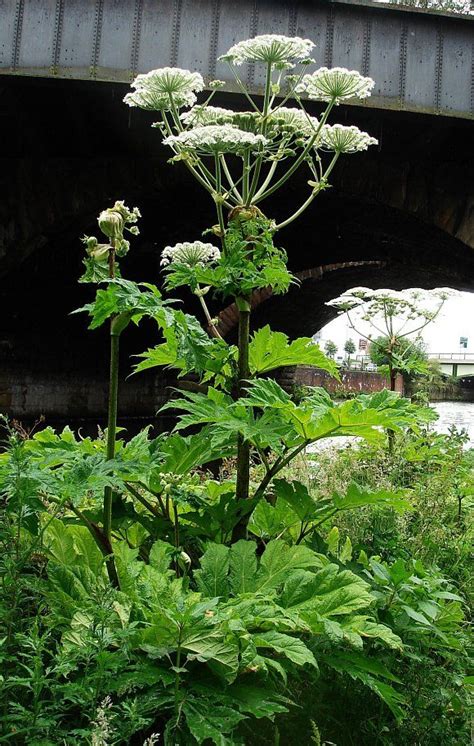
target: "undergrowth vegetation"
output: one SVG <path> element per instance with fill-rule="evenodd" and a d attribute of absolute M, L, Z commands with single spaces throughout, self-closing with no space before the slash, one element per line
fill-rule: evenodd
<path fill-rule="evenodd" d="M 0 467 L 0 571 L 1 743 L 34 746 L 147 744 L 186 745 L 347 744 L 456 746 L 468 740 L 469 726 L 468 562 L 473 463 L 460 435 L 440 436 L 429 431 L 434 412 L 388 390 L 338 403 L 319 387 L 292 396 L 272 376 L 279 367 L 313 364 L 337 377 L 337 368 L 308 337 L 292 340 L 267 326 L 251 331 L 252 293 L 266 288 L 281 294 L 293 283 L 285 251 L 273 244 L 277 230 L 295 220 L 325 187 L 339 155 L 365 149 L 376 141 L 353 127 L 326 124 L 332 108 L 345 99 L 369 96 L 374 81 L 342 68 L 305 73 L 312 41 L 265 35 L 236 45 L 222 58 L 233 67 L 239 87 L 245 90 L 235 68 L 244 62 L 264 63 L 265 83 L 261 107 L 245 92 L 252 111 L 234 112 L 203 103 L 182 114 L 179 109 L 192 106 L 204 83 L 199 73 L 167 68 L 138 76 L 126 103 L 159 113 L 157 127 L 177 163 L 186 166 L 215 201 L 217 222 L 207 233 L 215 243 L 183 242 L 162 252 L 166 292 L 185 285 L 199 300 L 205 324 L 182 310 L 153 283 L 127 281 L 120 273 L 141 213 L 119 201 L 98 216 L 102 238 L 85 237 L 84 283 L 100 283 L 94 298 L 81 309 L 93 330 L 106 324 L 110 332 L 110 380 L 107 430 L 94 437 L 43 426 L 32 432 L 5 417 Z M 156 435 L 149 426 L 131 438 L 117 426 L 119 339 L 146 316 L 156 321 L 159 342 L 141 355 L 135 372 L 166 365 L 177 373 L 177 388 L 165 409 L 174 413 L 174 432 Z M 278 224 L 256 206 L 280 188 L 302 166 L 310 175 L 308 200 Z M 238 317 L 237 344 L 226 342 L 221 317 L 213 317 L 206 301 L 232 303 Z M 326 102 L 319 120 L 305 112 L 300 95 Z M 358 444 L 341 450 L 322 448 L 327 439 L 342 437 Z M 297 108 L 283 107 L 289 97 L 296 98 Z"/>

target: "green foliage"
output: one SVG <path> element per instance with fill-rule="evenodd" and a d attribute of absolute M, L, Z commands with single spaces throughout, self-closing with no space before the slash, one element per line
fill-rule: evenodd
<path fill-rule="evenodd" d="M 349 357 L 356 352 L 356 348 L 355 344 L 352 339 L 349 339 L 345 342 L 344 347 L 344 351 Z"/>
<path fill-rule="evenodd" d="M 250 370 L 252 374 L 264 374 L 283 366 L 309 365 L 317 367 L 328 372 L 337 379 L 338 374 L 336 365 L 323 354 L 318 346 L 312 342 L 311 338 L 299 338 L 289 344 L 287 336 L 280 332 L 272 332 L 268 325 L 256 331 L 249 345 L 249 358 Z"/>
<path fill-rule="evenodd" d="M 337 346 L 332 340 L 328 340 L 325 344 L 325 351 L 329 358 L 334 358 L 338 350 Z"/>
<path fill-rule="evenodd" d="M 225 249 L 217 265 L 213 267 L 199 265 L 191 267 L 184 264 L 174 263 L 167 268 L 166 287 L 172 289 L 185 285 L 194 292 L 199 286 L 212 287 L 224 299 L 231 297 L 248 296 L 255 290 L 270 287 L 275 294 L 285 293 L 294 279 L 286 267 L 287 257 L 284 251 L 273 245 L 274 224 L 266 218 L 254 207 L 252 210 L 238 210 L 230 220 L 225 233 Z"/>
<path fill-rule="evenodd" d="M 116 316 L 121 316 L 127 324 L 132 319 L 137 325 L 144 316 L 156 317 L 163 312 L 163 308 L 168 302 L 162 300 L 161 294 L 156 286 L 149 283 L 143 283 L 139 284 L 119 278 L 107 280 L 107 289 L 98 289 L 94 301 L 75 311 L 74 313 L 87 312 L 91 319 L 89 329 L 96 329 L 109 319 Z M 144 292 L 141 288 L 145 288 Z"/>
<path fill-rule="evenodd" d="M 422 412 L 407 400 L 387 391 L 370 396 L 362 395 L 353 400 L 336 405 L 322 389 L 306 394 L 297 405 L 280 385 L 270 379 L 258 379 L 248 383 L 246 396 L 235 402 L 226 394 L 210 387 L 206 394 L 186 392 L 179 398 L 171 400 L 162 409 L 182 410 L 176 430 L 204 424 L 213 426 L 211 439 L 215 442 L 224 441 L 231 435 L 240 434 L 257 449 L 271 447 L 278 453 L 283 453 L 284 449 L 302 447 L 323 438 L 342 436 L 358 436 L 370 441 L 378 441 L 384 438 L 383 427 L 395 430 L 410 426 L 416 428 L 416 416 Z M 260 417 L 260 409 L 265 411 Z"/>
<path fill-rule="evenodd" d="M 326 343 L 327 358 L 308 338 L 293 340 L 265 325 L 250 337 L 250 315 L 254 291 L 285 293 L 295 279 L 288 270 L 286 252 L 274 244 L 275 231 L 291 223 L 324 187 L 340 153 L 338 146 L 327 169 L 317 151 L 319 132 L 334 105 L 370 82 L 352 72 L 339 79 L 319 123 L 305 113 L 273 109 L 283 70 L 306 57 L 307 41 L 287 42 L 277 38 L 262 54 L 269 56 L 261 112 L 236 114 L 227 144 L 217 139 L 206 165 L 199 150 L 179 144 L 193 132 L 176 107 L 193 99 L 201 77 L 179 70 L 139 77 L 129 103 L 160 109 L 158 128 L 174 141 L 175 162 L 182 160 L 214 199 L 218 223 L 210 231 L 221 239 L 221 250 L 198 243 L 168 247 L 163 257 L 167 289 L 186 286 L 199 298 L 207 326 L 164 299 L 155 285 L 121 279 L 117 261 L 130 249 L 125 230 L 136 236 L 139 212 L 119 201 L 99 215 L 98 224 L 108 243 L 86 236 L 85 281 L 103 282 L 93 301 L 79 310 L 88 314 L 92 330 L 110 321 L 112 344 L 108 427 L 95 438 L 47 427 L 34 434 L 8 421 L 0 465 L 0 708 L 0 741 L 20 746 L 162 744 L 166 746 L 231 746 L 300 743 L 456 746 L 468 738 L 469 652 L 466 560 L 470 550 L 473 458 L 464 454 L 462 435 L 436 436 L 426 430 L 435 413 L 387 390 L 336 403 L 324 389 L 314 388 L 293 396 L 267 374 L 283 366 L 312 365 L 338 378 L 333 342 Z M 153 437 L 149 426 L 131 438 L 117 429 L 118 337 L 125 328 L 145 317 L 155 320 L 161 340 L 139 356 L 136 372 L 161 365 L 198 378 L 162 408 L 177 414 L 174 432 Z M 279 226 L 255 205 L 278 189 L 301 164 L 310 168 L 312 193 L 299 209 Z M 206 293 L 236 304 L 239 314 L 238 347 L 225 342 L 205 303 Z M 405 372 L 419 369 L 401 346 L 389 357 Z M 329 449 L 333 437 L 363 441 L 357 448 Z M 364 133 L 349 135 L 351 151 L 375 141 Z M 391 297 L 390 324 L 402 304 Z M 289 95 L 294 95 L 297 77 L 288 77 Z M 344 347 L 349 356 L 356 350 L 350 339 Z M 295 158 L 283 175 L 276 169 Z"/>
<path fill-rule="evenodd" d="M 165 342 L 137 356 L 143 359 L 135 368 L 136 373 L 153 367 L 162 366 L 177 369 L 180 376 L 193 372 L 202 377 L 205 382 L 215 377 L 217 382 L 223 383 L 232 377 L 235 365 L 236 349 L 233 345 L 228 345 L 221 339 L 211 338 L 194 317 L 179 310 L 172 310 L 168 308 L 156 318 L 162 330 Z"/>
<path fill-rule="evenodd" d="M 391 363 L 393 371 L 403 373 L 405 377 L 410 378 L 428 374 L 429 370 L 427 363 L 427 355 L 422 342 L 405 338 L 399 338 L 393 343 L 390 338 L 381 336 L 372 341 L 369 350 L 370 357 L 371 361 L 381 368 L 386 367 Z"/>
<path fill-rule="evenodd" d="M 389 746 L 430 738 L 434 745 L 456 744 L 467 727 L 468 692 L 465 681 L 469 651 L 463 593 L 438 570 L 407 555 L 407 538 L 387 545 L 384 557 L 364 548 L 359 516 L 395 515 L 401 526 L 419 525 L 423 491 L 436 479 L 449 478 L 468 509 L 472 462 L 462 451 L 462 438 L 426 434 L 416 425 L 427 413 L 389 391 L 336 405 L 322 389 L 307 393 L 298 404 L 271 379 L 250 381 L 247 396 L 237 402 L 222 391 L 186 395 L 172 403 L 184 411 L 179 425 L 202 428 L 186 438 L 180 432 L 152 438 L 147 430 L 128 440 L 118 439 L 114 462 L 106 461 L 104 438 L 78 438 L 68 427 L 58 434 L 48 428 L 25 440 L 11 430 L 7 451 L 0 456 L 0 480 L 4 499 L 0 612 L 8 636 L 2 647 L 4 719 L 2 736 L 23 743 L 90 742 L 106 730 L 118 745 L 159 731 L 167 743 L 249 743 L 266 743 L 269 719 L 284 739 L 295 728 L 310 736 L 315 721 L 323 738 L 346 743 L 346 722 L 338 722 L 342 706 L 360 737 Z M 267 468 L 279 467 L 263 492 L 248 503 L 249 530 L 258 540 L 229 542 L 238 519 L 231 480 L 217 482 L 201 471 L 203 465 L 235 451 L 237 434 L 246 433 L 257 453 L 271 441 L 277 449 Z M 321 473 L 314 484 L 287 478 L 285 458 L 312 437 L 321 438 L 339 432 L 361 435 L 370 444 L 350 466 L 347 484 L 331 479 L 326 489 Z M 104 483 L 115 489 L 114 555 L 121 588 L 110 587 L 103 552 L 84 517 L 94 524 Z M 392 474 L 392 484 L 370 484 L 366 453 L 384 458 L 383 474 Z M 392 456 L 378 446 L 381 426 L 398 430 L 400 443 Z M 341 451 L 337 468 L 341 476 L 351 451 Z"/>

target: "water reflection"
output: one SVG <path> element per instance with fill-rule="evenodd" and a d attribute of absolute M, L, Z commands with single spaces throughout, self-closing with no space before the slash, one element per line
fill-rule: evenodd
<path fill-rule="evenodd" d="M 466 445 L 467 448 L 471 447 L 474 448 L 474 402 L 461 402 L 446 401 L 442 402 L 436 402 L 431 405 L 438 413 L 439 419 L 433 424 L 433 428 L 437 431 L 446 434 L 453 425 L 459 430 L 463 429 L 466 430 L 469 436 L 469 441 Z"/>

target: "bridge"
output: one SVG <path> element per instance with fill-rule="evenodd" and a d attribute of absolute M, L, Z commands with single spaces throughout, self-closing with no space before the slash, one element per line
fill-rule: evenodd
<path fill-rule="evenodd" d="M 0 70 L 7 74 L 128 83 L 139 72 L 170 65 L 199 70 L 207 81 L 216 77 L 235 87 L 227 66 L 215 60 L 236 41 L 264 33 L 277 33 L 310 38 L 315 41 L 318 64 L 354 68 L 376 80 L 376 86 L 367 106 L 474 118 L 474 38 L 471 18 L 442 13 L 422 13 L 366 0 L 309 0 L 298 2 L 287 0 L 212 0 L 206 2 L 191 0 L 70 0 L 6 0 L 0 8 Z M 245 72 L 251 91 L 261 93 L 263 80 L 252 65 Z"/>
<path fill-rule="evenodd" d="M 428 358 L 439 363 L 443 373 L 459 378 L 464 378 L 470 376 L 474 376 L 474 353 L 468 353 L 460 352 L 452 353 L 434 352 L 432 353 L 428 353 Z"/>
<path fill-rule="evenodd" d="M 474 292 L 474 20 L 448 14 L 419 12 L 362 0 L 99 0 L 3 0 L 0 4 L 0 87 L 2 94 L 0 157 L 2 196 L 0 203 L 0 352 L 2 359 L 0 406 L 22 416 L 43 410 L 67 417 L 94 416 L 103 410 L 107 341 L 101 332 L 85 334 L 83 318 L 67 314 L 90 298 L 90 288 L 77 285 L 83 248 L 77 237 L 96 229 L 96 215 L 118 197 L 142 207 L 142 232 L 126 262 L 126 274 L 133 279 L 159 280 L 159 250 L 169 242 L 197 237 L 214 221 L 213 206 L 183 169 L 169 165 L 147 112 L 127 109 L 121 101 L 134 74 L 165 64 L 199 69 L 208 80 L 228 75 L 215 58 L 237 40 L 265 32 L 296 34 L 314 39 L 317 64 L 353 66 L 376 79 L 375 95 L 365 103 L 338 107 L 332 120 L 355 124 L 379 138 L 379 148 L 339 160 L 332 185 L 298 223 L 278 234 L 278 242 L 288 250 L 291 269 L 302 278 L 302 285 L 284 297 L 264 300 L 255 312 L 255 323 L 268 322 L 293 336 L 311 335 L 331 319 L 333 312 L 323 303 L 351 286 L 393 287 L 446 285 Z M 163 385 L 151 372 L 128 384 L 125 410 L 145 415 L 156 410 Z M 278 220 L 307 193 L 306 179 L 297 177 L 268 210 Z M 124 373 L 127 355 L 143 351 L 154 340 L 154 328 L 145 326 L 124 338 Z M 216 98 L 217 104 L 244 108 L 245 102 L 232 91 Z M 255 68 L 245 71 L 251 90 L 258 94 L 261 83 Z M 318 114 L 318 104 L 309 103 L 309 112 Z"/>

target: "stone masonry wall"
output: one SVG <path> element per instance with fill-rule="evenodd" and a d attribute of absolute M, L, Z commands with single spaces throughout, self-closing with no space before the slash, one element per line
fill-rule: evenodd
<path fill-rule="evenodd" d="M 311 386 L 322 386 L 331 393 L 344 395 L 352 393 L 374 393 L 387 387 L 387 380 L 381 373 L 356 370 L 340 370 L 340 382 L 333 378 L 325 371 L 308 366 L 300 366 L 292 368 L 286 368 L 279 378 L 281 384 L 287 387 L 296 385 Z M 398 375 L 396 382 L 396 391 L 403 395 L 403 377 Z"/>

